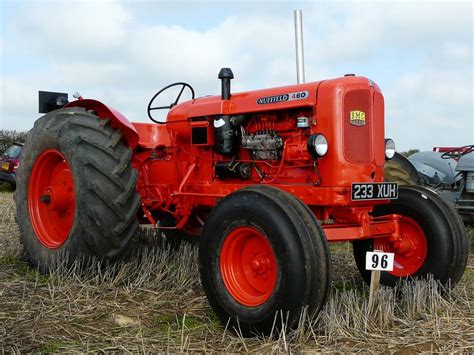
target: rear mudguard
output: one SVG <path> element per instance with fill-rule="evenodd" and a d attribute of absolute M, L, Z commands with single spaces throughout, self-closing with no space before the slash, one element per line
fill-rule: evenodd
<path fill-rule="evenodd" d="M 416 169 L 421 173 L 431 179 L 437 174 L 437 179 L 436 177 L 432 184 L 436 184 L 436 180 L 443 184 L 453 184 L 459 180 L 459 177 L 456 177 L 456 172 L 455 170 L 457 163 L 454 159 L 445 159 L 441 158 L 442 154 L 443 153 L 431 151 L 422 151 L 414 154 L 409 157 L 410 162 L 415 165 Z"/>
<path fill-rule="evenodd" d="M 137 145 L 139 140 L 139 136 L 136 130 L 130 121 L 123 115 L 118 111 L 106 105 L 99 101 L 91 99 L 82 99 L 74 101 L 67 104 L 64 108 L 77 107 L 81 107 L 87 110 L 91 110 L 96 112 L 99 117 L 103 119 L 109 119 L 111 127 L 118 130 L 122 131 L 124 141 L 130 148 L 134 149 Z"/>

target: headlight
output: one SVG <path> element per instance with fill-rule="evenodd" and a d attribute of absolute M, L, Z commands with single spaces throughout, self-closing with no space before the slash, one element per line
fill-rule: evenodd
<path fill-rule="evenodd" d="M 308 149 L 308 150 L 313 157 L 314 158 L 322 157 L 323 156 L 327 153 L 328 149 L 328 144 L 327 140 L 325 136 L 321 134 L 314 134 L 309 137 L 307 145 Z"/>
<path fill-rule="evenodd" d="M 395 144 L 393 140 L 391 139 L 385 139 L 385 157 L 389 160 L 393 158 L 395 154 Z"/>

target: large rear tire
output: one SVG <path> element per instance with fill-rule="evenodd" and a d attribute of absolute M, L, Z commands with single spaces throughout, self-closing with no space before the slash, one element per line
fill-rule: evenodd
<path fill-rule="evenodd" d="M 362 277 L 370 283 L 370 271 L 365 270 L 365 253 L 376 249 L 395 253 L 394 271 L 381 273 L 381 284 L 388 286 L 393 286 L 403 279 L 410 278 L 425 278 L 430 276 L 444 285 L 453 286 L 459 281 L 466 267 L 469 250 L 469 240 L 465 228 L 458 214 L 437 195 L 426 188 L 415 186 L 405 186 L 400 188 L 398 200 L 393 201 L 389 204 L 376 207 L 373 215 L 378 216 L 390 214 L 400 214 L 400 232 L 403 240 L 396 242 L 392 242 L 385 238 L 357 241 L 353 243 L 355 260 Z"/>
<path fill-rule="evenodd" d="M 384 172 L 385 180 L 389 182 L 396 182 L 402 185 L 419 185 L 420 181 L 419 175 L 416 169 L 408 159 L 399 153 L 395 153 L 395 156 L 391 159 L 386 161 L 384 165 Z"/>
<path fill-rule="evenodd" d="M 51 112 L 37 120 L 34 127 L 29 133 L 22 155 L 22 162 L 17 173 L 17 189 L 15 197 L 21 242 L 24 246 L 27 258 L 37 267 L 45 269 L 59 262 L 70 264 L 79 257 L 86 258 L 93 256 L 99 259 L 115 259 L 123 253 L 138 228 L 137 212 L 140 205 L 140 198 L 135 189 L 137 173 L 131 166 L 132 151 L 121 140 L 121 132 L 110 127 L 107 120 L 100 119 L 95 115 L 80 108 L 69 108 Z"/>
<path fill-rule="evenodd" d="M 224 198 L 211 212 L 205 224 L 199 251 L 201 280 L 210 304 L 224 325 L 228 325 L 229 329 L 237 329 L 245 336 L 256 334 L 269 334 L 273 326 L 277 329 L 281 329 L 281 319 L 274 323 L 277 316 L 282 314 L 287 330 L 293 329 L 297 324 L 305 307 L 311 315 L 316 313 L 323 305 L 330 287 L 330 257 L 326 239 L 323 231 L 310 211 L 305 208 L 296 198 L 275 188 L 259 185 L 240 190 Z"/>

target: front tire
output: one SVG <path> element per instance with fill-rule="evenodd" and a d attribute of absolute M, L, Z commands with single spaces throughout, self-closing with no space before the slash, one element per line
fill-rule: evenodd
<path fill-rule="evenodd" d="M 17 173 L 17 189 L 15 197 L 21 242 L 24 246 L 26 255 L 33 265 L 42 269 L 46 269 L 59 262 L 70 264 L 79 257 L 87 258 L 92 256 L 102 259 L 115 259 L 123 253 L 138 228 L 137 212 L 140 205 L 140 198 L 135 189 L 137 173 L 131 166 L 132 151 L 121 140 L 121 132 L 110 127 L 107 120 L 100 119 L 95 115 L 80 108 L 55 110 L 37 120 L 33 129 L 29 132 L 22 156 L 22 162 Z"/>
<path fill-rule="evenodd" d="M 312 214 L 300 204 L 296 198 L 280 190 L 267 186 L 253 186 L 238 191 L 224 198 L 211 212 L 206 222 L 200 244 L 199 255 L 201 280 L 209 302 L 223 324 L 232 329 L 237 329 L 245 336 L 256 334 L 269 334 L 274 326 L 279 330 L 282 326 L 280 318 L 274 325 L 276 315 L 282 315 L 288 331 L 296 326 L 304 309 L 307 308 L 311 316 L 323 306 L 330 284 L 330 258 L 325 235 Z"/>
<path fill-rule="evenodd" d="M 400 218 L 400 233 L 402 237 L 400 241 L 391 241 L 386 238 L 370 239 L 353 242 L 353 248 L 356 264 L 362 276 L 366 282 L 370 282 L 370 271 L 365 270 L 365 255 L 367 251 L 379 250 L 395 253 L 394 271 L 381 271 L 381 284 L 388 286 L 394 286 L 403 279 L 410 278 L 426 278 L 430 276 L 445 286 L 455 285 L 461 278 L 467 263 L 469 248 L 469 243 L 466 231 L 460 218 L 452 208 L 443 201 L 434 193 L 426 188 L 413 186 L 400 187 L 398 200 L 393 201 L 389 204 L 377 206 L 374 212 L 375 217 L 390 214 L 398 214 Z"/>

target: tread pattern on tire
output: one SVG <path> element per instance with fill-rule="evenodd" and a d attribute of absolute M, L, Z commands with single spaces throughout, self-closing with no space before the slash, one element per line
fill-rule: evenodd
<path fill-rule="evenodd" d="M 73 172 L 76 194 L 76 213 L 72 233 L 80 240 L 78 250 L 68 250 L 72 256 L 83 254 L 109 259 L 114 259 L 122 253 L 139 227 L 137 214 L 141 201 L 135 187 L 138 174 L 131 164 L 132 150 L 123 143 L 121 132 L 110 127 L 109 120 L 101 119 L 91 112 L 81 108 L 66 108 L 49 113 L 35 122 L 35 126 L 29 133 L 25 147 L 26 152 L 31 151 L 32 165 L 39 152 L 35 152 L 36 145 L 56 145 L 66 156 Z M 23 188 L 27 190 L 31 166 L 26 169 L 21 165 L 18 174 Z M 28 196 L 24 193 L 17 197 L 17 210 L 22 219 L 29 218 L 28 213 L 18 199 Z M 48 260 L 33 260 L 38 256 L 30 255 L 33 262 L 47 264 Z M 31 238 L 26 228 L 21 235 Z M 54 254 L 51 250 L 45 253 Z"/>
<path fill-rule="evenodd" d="M 325 271 L 319 269 L 317 273 L 312 272 L 311 281 L 308 285 L 310 289 L 308 296 L 308 314 L 311 315 L 317 313 L 323 305 L 329 293 L 331 286 L 332 264 L 328 244 L 325 240 L 317 239 L 316 236 L 325 236 L 324 231 L 321 225 L 307 205 L 293 195 L 285 191 L 269 185 L 255 185 L 242 189 L 256 191 L 275 197 L 277 201 L 281 201 L 285 199 L 289 202 L 289 206 L 280 202 L 280 207 L 287 210 L 290 215 L 295 213 L 303 219 L 310 233 L 308 234 L 302 231 L 300 237 L 307 238 L 312 248 L 312 256 L 309 256 L 308 261 L 314 264 L 313 256 L 318 256 L 318 259 L 326 259 Z M 316 278 L 323 279 L 323 287 L 315 282 Z M 291 212 L 288 211 L 289 207 L 294 211 Z M 316 270 L 315 266 L 313 269 Z"/>

